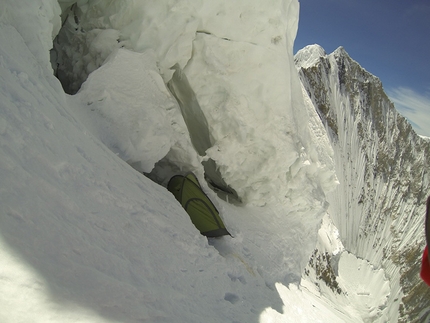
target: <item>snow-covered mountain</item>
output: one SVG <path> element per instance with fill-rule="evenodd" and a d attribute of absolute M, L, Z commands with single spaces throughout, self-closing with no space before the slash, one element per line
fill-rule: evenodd
<path fill-rule="evenodd" d="M 330 204 L 329 212 L 338 229 L 345 248 L 359 257 L 367 260 L 376 268 L 382 268 L 390 282 L 390 318 L 396 317 L 395 312 L 399 313 L 399 321 L 408 322 L 429 319 L 430 311 L 429 303 L 430 291 L 419 279 L 419 257 L 423 247 L 423 216 L 425 212 L 425 202 L 429 192 L 429 143 L 415 134 L 407 120 L 397 112 L 385 93 L 379 79 L 368 72 L 352 59 L 341 46 L 328 56 L 319 45 L 310 45 L 298 52 L 295 59 L 302 82 L 312 102 L 326 126 L 335 153 L 336 171 L 340 184 L 327 198 Z"/>
<path fill-rule="evenodd" d="M 329 56 L 316 46 L 305 49 L 294 58 L 292 52 L 300 8 L 297 0 L 239 1 L 34 0 L 3 0 L 0 18 L 0 322 L 346 322 L 416 320 L 425 318 L 427 292 L 416 276 L 422 243 L 422 205 L 427 187 L 426 154 L 428 145 L 418 138 L 385 98 L 377 79 L 364 71 L 341 50 Z M 175 198 L 163 187 L 173 174 L 194 171 L 234 237 L 207 240 L 201 236 Z"/>

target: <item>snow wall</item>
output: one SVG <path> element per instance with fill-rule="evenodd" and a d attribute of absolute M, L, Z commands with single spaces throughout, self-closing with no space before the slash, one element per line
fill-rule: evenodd
<path fill-rule="evenodd" d="M 321 178 L 315 179 L 323 189 L 331 186 L 334 181 L 327 178 L 332 170 L 331 151 L 321 131 L 316 134 L 324 144 L 314 142 L 315 129 L 309 129 L 309 113 L 316 114 L 305 107 L 299 81 L 294 65 L 292 51 L 298 20 L 298 1 L 278 1 L 266 2 L 264 6 L 252 6 L 246 1 L 235 2 L 181 1 L 172 4 L 167 1 L 152 3 L 128 1 L 106 3 L 102 1 L 61 2 L 63 9 L 63 27 L 54 45 L 56 49 L 55 68 L 66 89 L 72 93 L 76 92 L 89 73 L 99 67 L 104 61 L 122 53 L 125 49 L 145 55 L 154 54 L 153 61 L 165 83 L 171 81 L 175 66 L 182 70 L 195 96 L 205 120 L 197 135 L 187 131 L 199 155 L 215 162 L 223 180 L 236 191 L 242 202 L 261 206 L 270 201 L 282 202 L 295 197 L 285 192 L 294 191 L 296 174 L 302 169 L 305 177 L 311 177 L 318 173 Z M 181 161 L 169 150 L 163 164 L 179 165 Z M 141 162 L 144 158 L 135 150 L 135 157 L 131 151 L 124 158 L 132 162 Z M 78 95 L 92 102 L 86 93 L 91 92 L 91 78 Z M 195 141 L 204 135 L 208 138 L 204 149 L 196 148 Z M 106 117 L 117 120 L 118 116 L 113 112 Z M 113 77 L 106 72 L 102 77 L 107 81 Z M 138 66 L 140 62 L 128 61 L 130 65 Z M 160 131 L 169 133 L 170 129 L 164 129 Z M 110 109 L 102 106 L 97 110 Z M 120 149 L 129 151 L 129 146 Z M 149 166 L 141 170 L 148 172 Z"/>

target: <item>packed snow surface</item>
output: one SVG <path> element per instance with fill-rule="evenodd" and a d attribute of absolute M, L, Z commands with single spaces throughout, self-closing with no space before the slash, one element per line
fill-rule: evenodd
<path fill-rule="evenodd" d="M 169 1 L 146 2 L 126 1 L 69 1 L 29 0 L 18 3 L 5 0 L 0 18 L 0 191 L 0 322 L 203 322 L 358 322 L 372 318 L 374 307 L 383 307 L 386 289 L 383 274 L 348 254 L 341 257 L 339 272 L 344 289 L 351 287 L 355 295 L 348 311 L 338 311 L 329 293 L 323 294 L 304 281 L 300 286 L 301 275 L 317 242 L 321 220 L 328 217 L 325 194 L 336 185 L 331 149 L 323 125 L 302 89 L 294 65 L 292 50 L 298 19 L 298 2 L 294 0 L 273 0 L 265 3 L 244 1 L 178 1 L 172 6 Z M 209 240 L 201 236 L 177 201 L 163 186 L 174 172 L 195 171 L 208 196 L 213 200 L 232 236 Z M 176 65 L 182 70 L 205 118 L 211 146 L 203 157 L 197 150 L 177 101 L 168 89 Z M 241 203 L 232 204 L 219 198 L 205 183 L 203 162 L 212 159 L 216 164 L 224 181 L 238 193 Z M 373 288 L 385 287 L 378 292 L 349 278 L 350 265 L 357 264 L 376 281 Z M 49 51 L 58 32 L 56 48 L 51 57 L 56 73 L 77 94 L 67 95 L 52 70 Z M 142 172 L 149 174 L 157 183 L 144 176 Z"/>

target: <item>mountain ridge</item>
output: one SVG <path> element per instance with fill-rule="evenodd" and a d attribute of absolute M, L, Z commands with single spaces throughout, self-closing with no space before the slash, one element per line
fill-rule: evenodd
<path fill-rule="evenodd" d="M 368 72 L 349 56 L 344 48 L 340 47 L 330 54 L 316 57 L 315 53 L 322 53 L 321 48 L 314 45 L 296 53 L 295 60 L 301 81 L 327 129 L 335 154 L 336 169 L 340 183 L 339 187 L 328 196 L 330 214 L 339 231 L 346 249 L 369 261 L 377 268 L 383 268 L 391 283 L 390 310 L 390 317 L 396 317 L 395 310 L 399 311 L 398 322 L 415 321 L 429 316 L 430 309 L 423 299 L 430 296 L 430 292 L 423 286 L 418 277 L 420 253 L 424 245 L 423 234 L 423 219 L 425 199 L 429 190 L 428 169 L 429 163 L 428 154 L 430 145 L 415 133 L 407 120 L 396 111 L 394 106 L 385 93 L 381 81 L 377 77 Z M 399 291 L 403 294 L 401 302 L 396 299 Z"/>

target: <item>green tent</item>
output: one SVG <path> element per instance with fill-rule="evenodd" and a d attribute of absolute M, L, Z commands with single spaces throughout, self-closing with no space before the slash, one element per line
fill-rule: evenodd
<path fill-rule="evenodd" d="M 196 177 L 193 173 L 188 173 L 186 176 L 178 175 L 173 176 L 170 180 L 167 187 L 169 191 L 173 193 L 175 197 L 181 204 L 190 216 L 191 220 L 198 230 L 204 235 L 208 237 L 217 237 L 229 234 L 224 225 L 220 217 L 217 209 L 202 190 L 200 185 Z"/>

